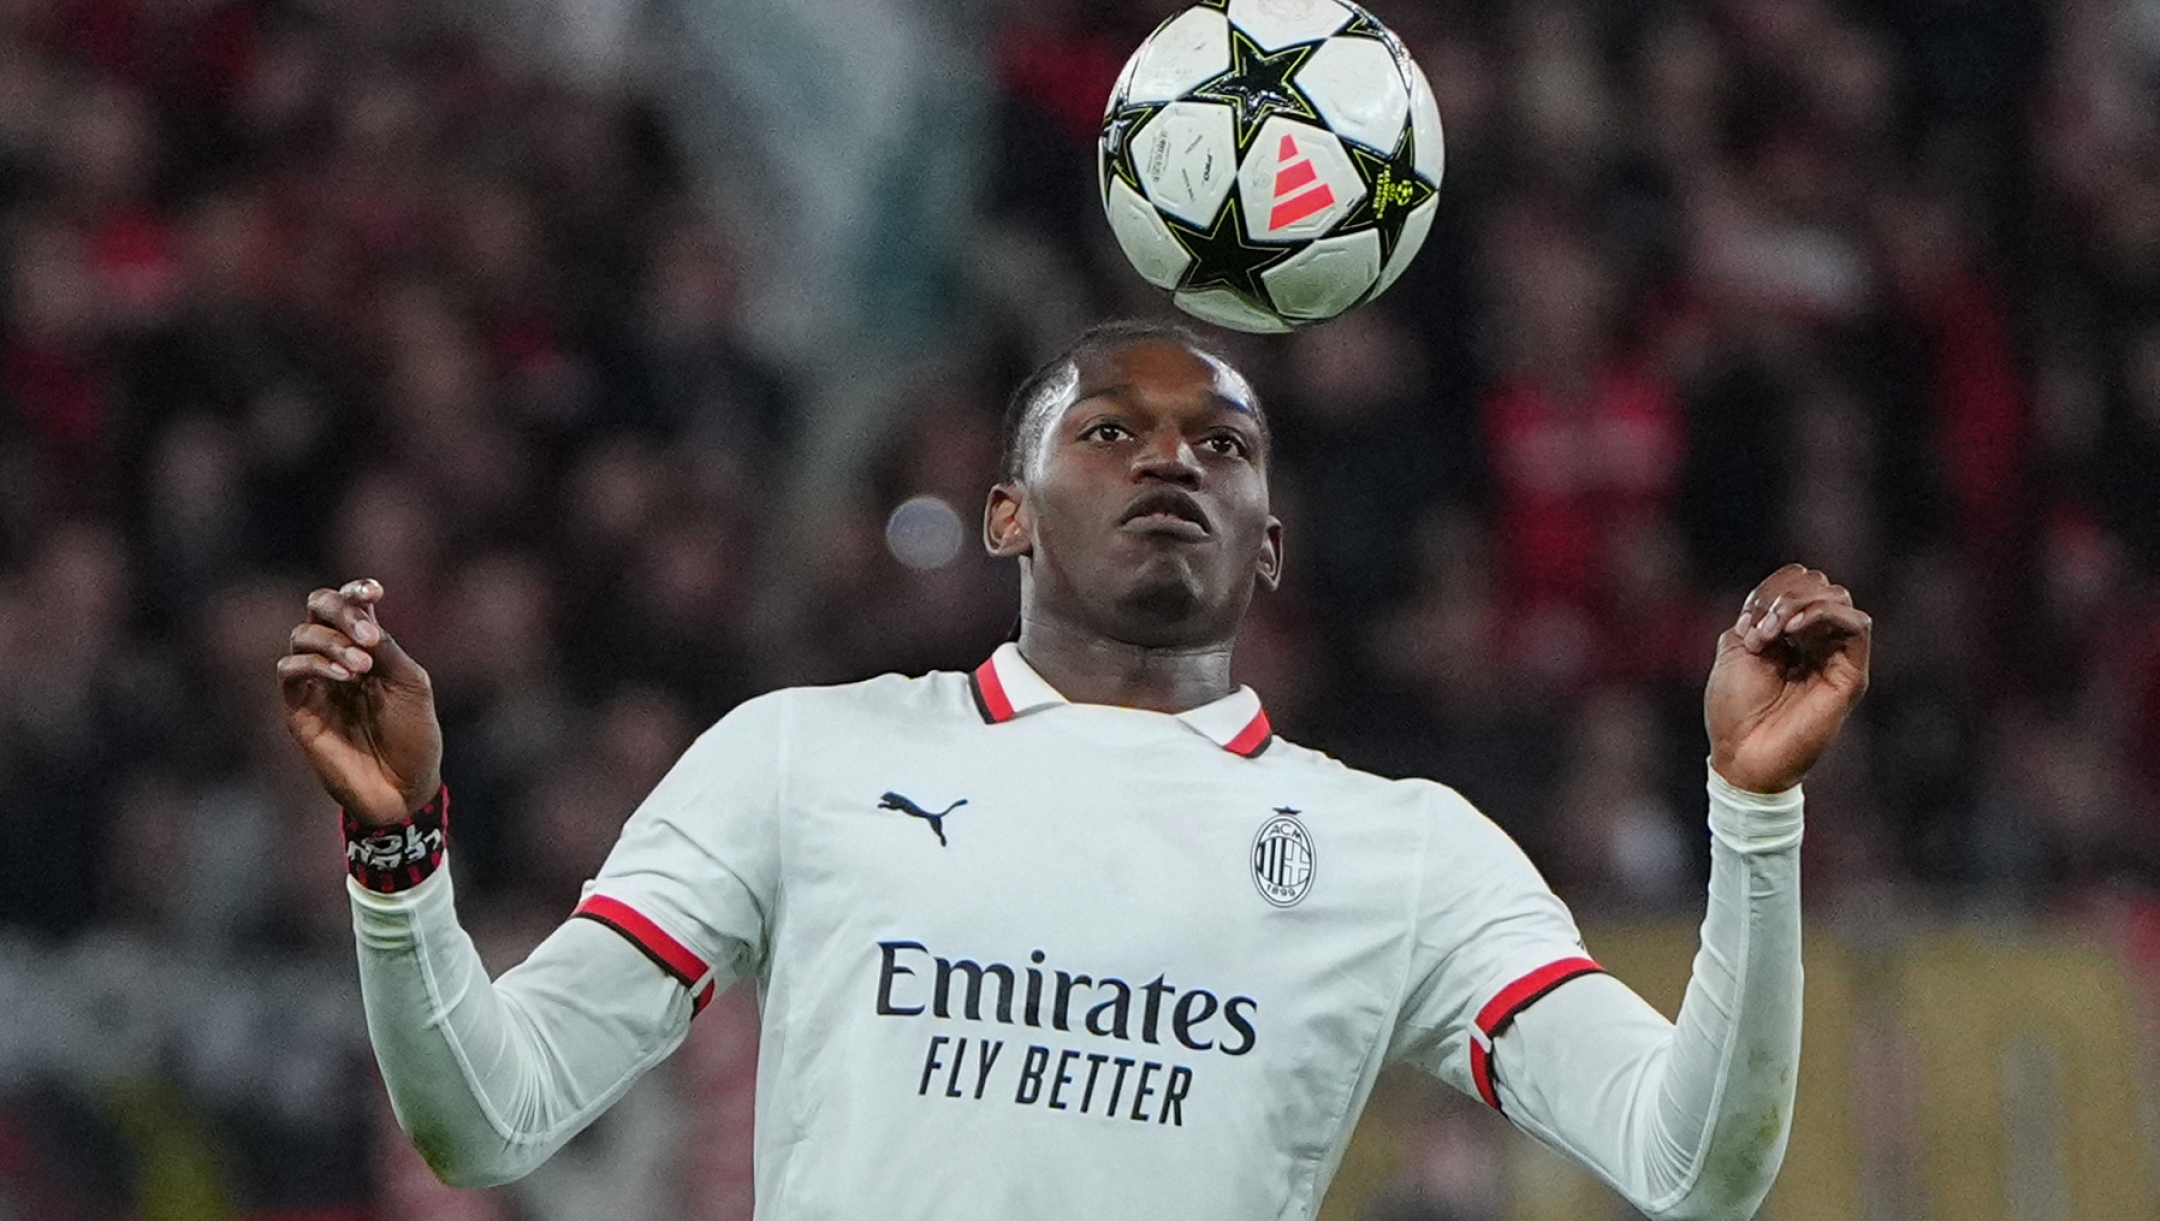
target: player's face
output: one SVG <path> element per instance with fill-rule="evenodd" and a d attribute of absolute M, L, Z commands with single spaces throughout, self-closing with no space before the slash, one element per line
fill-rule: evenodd
<path fill-rule="evenodd" d="M 1142 339 L 1081 361 L 1067 403 L 1043 408 L 1052 414 L 1018 487 L 994 491 L 987 526 L 993 551 L 1030 557 L 1024 589 L 1031 613 L 1055 613 L 1125 643 L 1161 648 L 1218 643 L 1235 635 L 1257 581 L 1272 588 L 1279 577 L 1281 524 L 1270 514 L 1263 435 L 1248 384 L 1230 367 L 1173 342 Z"/>

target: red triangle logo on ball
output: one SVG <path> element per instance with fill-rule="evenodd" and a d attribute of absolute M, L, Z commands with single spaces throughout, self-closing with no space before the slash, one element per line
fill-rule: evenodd
<path fill-rule="evenodd" d="M 1274 205 L 1270 215 L 1269 230 L 1275 231 L 1296 223 L 1332 205 L 1336 199 L 1328 184 L 1321 180 L 1310 157 L 1301 153 L 1293 136 L 1286 133 L 1281 139 L 1278 155 L 1278 169 L 1274 187 Z"/>

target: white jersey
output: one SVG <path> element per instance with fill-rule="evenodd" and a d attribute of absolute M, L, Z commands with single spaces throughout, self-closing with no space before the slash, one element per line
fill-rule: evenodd
<path fill-rule="evenodd" d="M 757 1185 L 776 1216 L 829 1215 L 851 1202 L 881 1197 L 900 1215 L 942 1215 L 948 1185 L 1012 1180 L 1009 1216 L 1054 1214 L 1057 1203 L 1124 1184 L 1132 1210 L 1246 1218 L 1306 1215 L 1324 1187 L 1377 1073 L 1390 1058 L 1413 1053 L 1465 1089 L 1479 1088 L 1478 1015 L 1500 1001 L 1591 969 L 1570 918 L 1511 841 L 1453 792 L 1427 781 L 1387 782 L 1276 738 L 1249 688 L 1181 716 L 1065 701 L 1007 646 L 976 672 L 781 692 L 750 703 L 697 745 L 639 812 L 579 910 L 617 925 L 701 994 L 715 978 L 754 973 L 764 994 Z"/>
<path fill-rule="evenodd" d="M 589 1024 L 618 1066 L 584 1084 L 577 1063 L 540 1066 L 535 1087 L 564 1093 L 526 1151 L 552 1149 L 676 1043 L 692 1013 L 734 979 L 755 979 L 763 1014 L 755 1134 L 760 1218 L 1312 1217 L 1379 1071 L 1408 1058 L 1494 1106 L 1631 1187 L 1567 1130 L 1578 1122 L 1528 1064 L 1495 1057 L 1496 1042 L 1527 1007 L 1567 981 L 1597 974 L 1569 915 L 1512 841 L 1451 790 L 1430 782 L 1383 780 L 1277 738 L 1249 689 L 1180 715 L 1066 702 L 1007 645 L 975 672 L 777 692 L 746 703 L 703 736 L 638 811 L 576 911 L 588 929 L 501 980 L 506 1017 L 448 1015 L 447 966 L 371 978 L 371 948 L 395 974 L 400 938 L 388 913 L 425 909 L 431 887 L 448 923 L 447 879 L 431 879 L 412 897 L 357 893 L 371 1023 L 401 1117 L 426 1104 L 399 1098 L 400 1067 L 403 1022 L 450 1031 L 454 1060 L 498 1138 L 515 1125 L 485 1079 L 519 1029 L 556 1023 L 535 1054 L 565 1056 Z M 637 986 L 632 968 L 576 966 L 611 942 L 636 946 L 673 1002 L 613 999 Z M 1669 1043 L 1672 1029 L 1616 983 L 1599 979 L 1614 1031 Z M 573 987 L 594 993 L 559 1019 L 544 1016 Z M 1797 918 L 1789 1015 L 1797 1053 Z"/>

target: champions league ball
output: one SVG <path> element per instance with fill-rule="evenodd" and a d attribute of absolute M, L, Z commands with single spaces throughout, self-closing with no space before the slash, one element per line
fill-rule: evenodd
<path fill-rule="evenodd" d="M 1099 147 L 1100 186 L 1108 220 L 1127 258 L 1148 282 L 1171 291 L 1180 309 L 1213 323 L 1249 332 L 1280 332 L 1334 317 L 1384 291 L 1401 274 L 1431 230 L 1443 162 L 1442 122 L 1428 82 L 1396 36 L 1358 5 L 1337 0 L 1205 0 L 1162 23 L 1127 62 L 1109 101 Z"/>

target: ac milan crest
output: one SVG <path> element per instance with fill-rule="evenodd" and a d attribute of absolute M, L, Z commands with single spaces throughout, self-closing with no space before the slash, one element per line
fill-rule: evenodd
<path fill-rule="evenodd" d="M 1279 807 L 1255 836 L 1251 851 L 1250 864 L 1255 886 L 1271 905 L 1288 908 L 1302 901 L 1310 891 L 1315 873 L 1315 855 L 1312 837 L 1296 816 L 1301 812 L 1287 807 Z"/>

